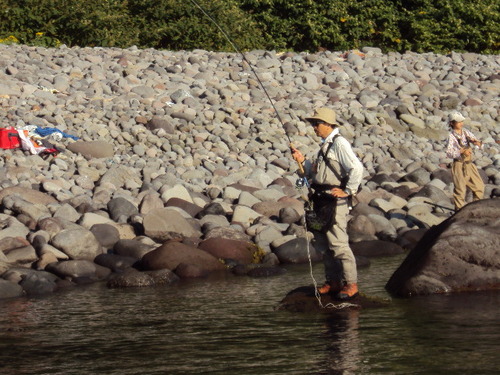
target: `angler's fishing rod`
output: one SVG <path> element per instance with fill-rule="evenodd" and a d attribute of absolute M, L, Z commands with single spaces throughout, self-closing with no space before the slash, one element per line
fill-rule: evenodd
<path fill-rule="evenodd" d="M 190 0 L 192 4 L 198 8 L 202 13 L 212 21 L 236 51 L 248 65 L 258 81 L 260 86 L 266 95 L 273 108 L 289 142 L 290 149 L 293 153 L 294 148 L 292 145 L 291 139 L 285 128 L 284 124 L 273 101 L 253 67 L 246 57 L 212 16 L 201 7 L 196 0 Z M 309 263 L 310 275 L 314 285 L 315 296 L 318 301 L 319 306 L 323 308 L 331 308 L 339 310 L 352 307 L 359 308 L 359 306 L 348 302 L 344 302 L 336 305 L 332 303 L 323 304 L 321 297 L 318 291 L 318 285 L 313 273 L 311 254 L 309 246 L 309 241 L 306 235 L 306 246 Z M 297 182 L 297 187 L 299 188 L 305 186 L 309 188 L 303 165 L 297 161 L 300 173 L 299 174 L 300 178 Z M 302 223 L 306 232 L 308 231 L 305 215 L 303 215 Z M 306 202 L 309 201 L 307 197 L 303 197 Z"/>
<path fill-rule="evenodd" d="M 427 201 L 424 201 L 422 202 L 433 206 L 439 208 L 444 209 L 455 212 L 456 210 L 449 207 L 448 207 L 431 202 Z"/>
<path fill-rule="evenodd" d="M 190 0 L 190 2 L 202 12 L 218 29 L 228 41 L 236 52 L 237 52 L 248 65 L 255 76 L 260 86 L 261 87 L 274 110 L 277 118 L 283 129 L 288 140 L 291 151 L 293 148 L 292 141 L 290 137 L 285 128 L 284 123 L 275 105 L 267 90 L 263 84 L 259 76 L 248 59 L 247 59 L 245 55 L 237 46 L 229 36 L 224 30 L 217 22 L 196 0 Z M 305 171 L 303 165 L 297 161 L 301 177 L 305 175 Z M 307 185 L 307 181 L 303 182 Z"/>

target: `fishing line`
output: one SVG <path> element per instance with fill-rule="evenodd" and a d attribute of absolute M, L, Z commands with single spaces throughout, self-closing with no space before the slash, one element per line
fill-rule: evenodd
<path fill-rule="evenodd" d="M 231 45 L 236 52 L 242 57 L 243 61 L 247 63 L 252 72 L 255 76 L 260 86 L 264 92 L 267 98 L 271 104 L 276 114 L 278 120 L 285 131 L 285 134 L 290 144 L 291 142 L 290 137 L 286 131 L 283 121 L 274 103 L 267 90 L 263 84 L 259 76 L 248 59 L 247 59 L 245 55 L 236 45 L 225 31 L 209 13 L 195 0 L 190 0 L 192 4 L 198 8 L 204 15 L 212 21 L 212 22 L 224 36 Z"/>
<path fill-rule="evenodd" d="M 241 56 L 243 61 L 247 63 L 252 72 L 255 76 L 260 86 L 261 87 L 274 110 L 277 118 L 280 123 L 291 146 L 292 142 L 290 137 L 285 128 L 284 123 L 272 99 L 257 73 L 250 62 L 220 25 L 216 21 L 196 0 L 190 0 L 190 2 L 204 14 L 219 30 L 237 53 Z M 342 309 L 352 307 L 358 308 L 359 305 L 346 302 L 338 304 L 328 303 L 325 305 L 322 303 L 321 296 L 318 291 L 318 284 L 314 276 L 313 271 L 312 260 L 310 250 L 309 240 L 307 237 L 308 229 L 304 214 L 303 225 L 305 230 L 306 246 L 310 270 L 310 275 L 314 284 L 315 296 L 321 308 Z M 302 164 L 298 162 L 300 171 L 303 175 L 304 171 Z M 307 184 L 304 185 L 308 188 Z"/>

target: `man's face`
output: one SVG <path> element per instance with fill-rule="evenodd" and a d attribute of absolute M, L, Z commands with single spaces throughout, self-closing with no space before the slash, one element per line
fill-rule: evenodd
<path fill-rule="evenodd" d="M 452 128 L 455 130 L 461 130 L 463 126 L 463 122 L 452 121 L 451 124 Z"/>
<path fill-rule="evenodd" d="M 313 121 L 311 124 L 313 127 L 315 134 L 323 139 L 324 139 L 331 133 L 332 129 L 332 127 L 328 124 L 320 120 Z"/>

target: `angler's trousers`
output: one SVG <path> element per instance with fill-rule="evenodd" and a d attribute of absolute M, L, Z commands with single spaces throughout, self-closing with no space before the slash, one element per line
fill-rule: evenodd
<path fill-rule="evenodd" d="M 347 230 L 347 216 L 349 212 L 349 207 L 347 199 L 340 199 L 336 205 L 335 216 L 333 224 L 326 233 L 330 252 L 329 250 L 324 256 L 325 276 L 327 281 L 342 279 L 348 284 L 357 283 L 357 276 L 356 261 L 353 253 L 349 245 Z M 339 278 L 339 274 L 338 263 L 340 262 L 342 266 L 342 277 Z"/>
<path fill-rule="evenodd" d="M 459 161 L 455 160 L 452 165 L 452 175 L 454 186 L 453 198 L 454 198 L 455 209 L 457 210 L 461 208 L 465 205 L 465 200 L 467 188 L 470 188 L 473 194 L 473 200 L 475 201 L 483 198 L 484 190 L 484 184 L 482 178 L 481 178 L 475 165 L 470 161 Z"/>

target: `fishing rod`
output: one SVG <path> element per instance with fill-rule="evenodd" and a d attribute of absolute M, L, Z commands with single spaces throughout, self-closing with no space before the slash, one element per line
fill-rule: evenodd
<path fill-rule="evenodd" d="M 264 92 L 276 114 L 276 116 L 284 131 L 289 143 L 290 148 L 293 153 L 293 146 L 292 141 L 290 137 L 285 128 L 284 123 L 272 99 L 267 90 L 263 84 L 259 76 L 250 62 L 245 55 L 237 46 L 225 31 L 211 15 L 195 0 L 190 0 L 191 3 L 197 8 L 214 24 L 227 40 L 231 45 L 236 52 L 241 56 L 243 61 L 247 63 L 252 72 L 255 76 L 260 86 Z M 307 186 L 308 183 L 305 177 L 305 171 L 303 165 L 297 161 L 298 166 L 302 182 L 302 186 Z"/>
<path fill-rule="evenodd" d="M 286 130 L 283 122 L 273 101 L 257 73 L 246 57 L 231 39 L 229 36 L 209 13 L 195 0 L 190 0 L 192 4 L 198 8 L 207 18 L 209 18 L 229 42 L 236 52 L 240 54 L 243 60 L 247 63 L 272 106 L 289 142 L 290 149 L 293 153 L 294 148 L 290 137 Z M 312 261 L 309 242 L 306 237 L 306 246 L 309 263 L 310 275 L 314 285 L 315 296 L 318 302 L 320 307 L 340 310 L 341 309 L 354 307 L 355 308 L 359 308 L 359 306 L 348 302 L 344 302 L 336 305 L 332 303 L 323 304 L 321 297 L 318 291 L 318 285 L 313 273 Z M 301 177 L 296 184 L 297 188 L 305 187 L 309 189 L 309 186 L 303 165 L 297 161 L 299 169 L 299 176 Z M 307 234 L 307 223 L 304 215 L 302 221 Z M 308 197 L 303 197 L 305 201 L 310 203 Z"/>
<path fill-rule="evenodd" d="M 454 209 L 441 205 L 427 201 L 422 202 L 433 206 L 436 207 L 443 209 L 444 209 L 455 212 L 455 209 Z"/>

